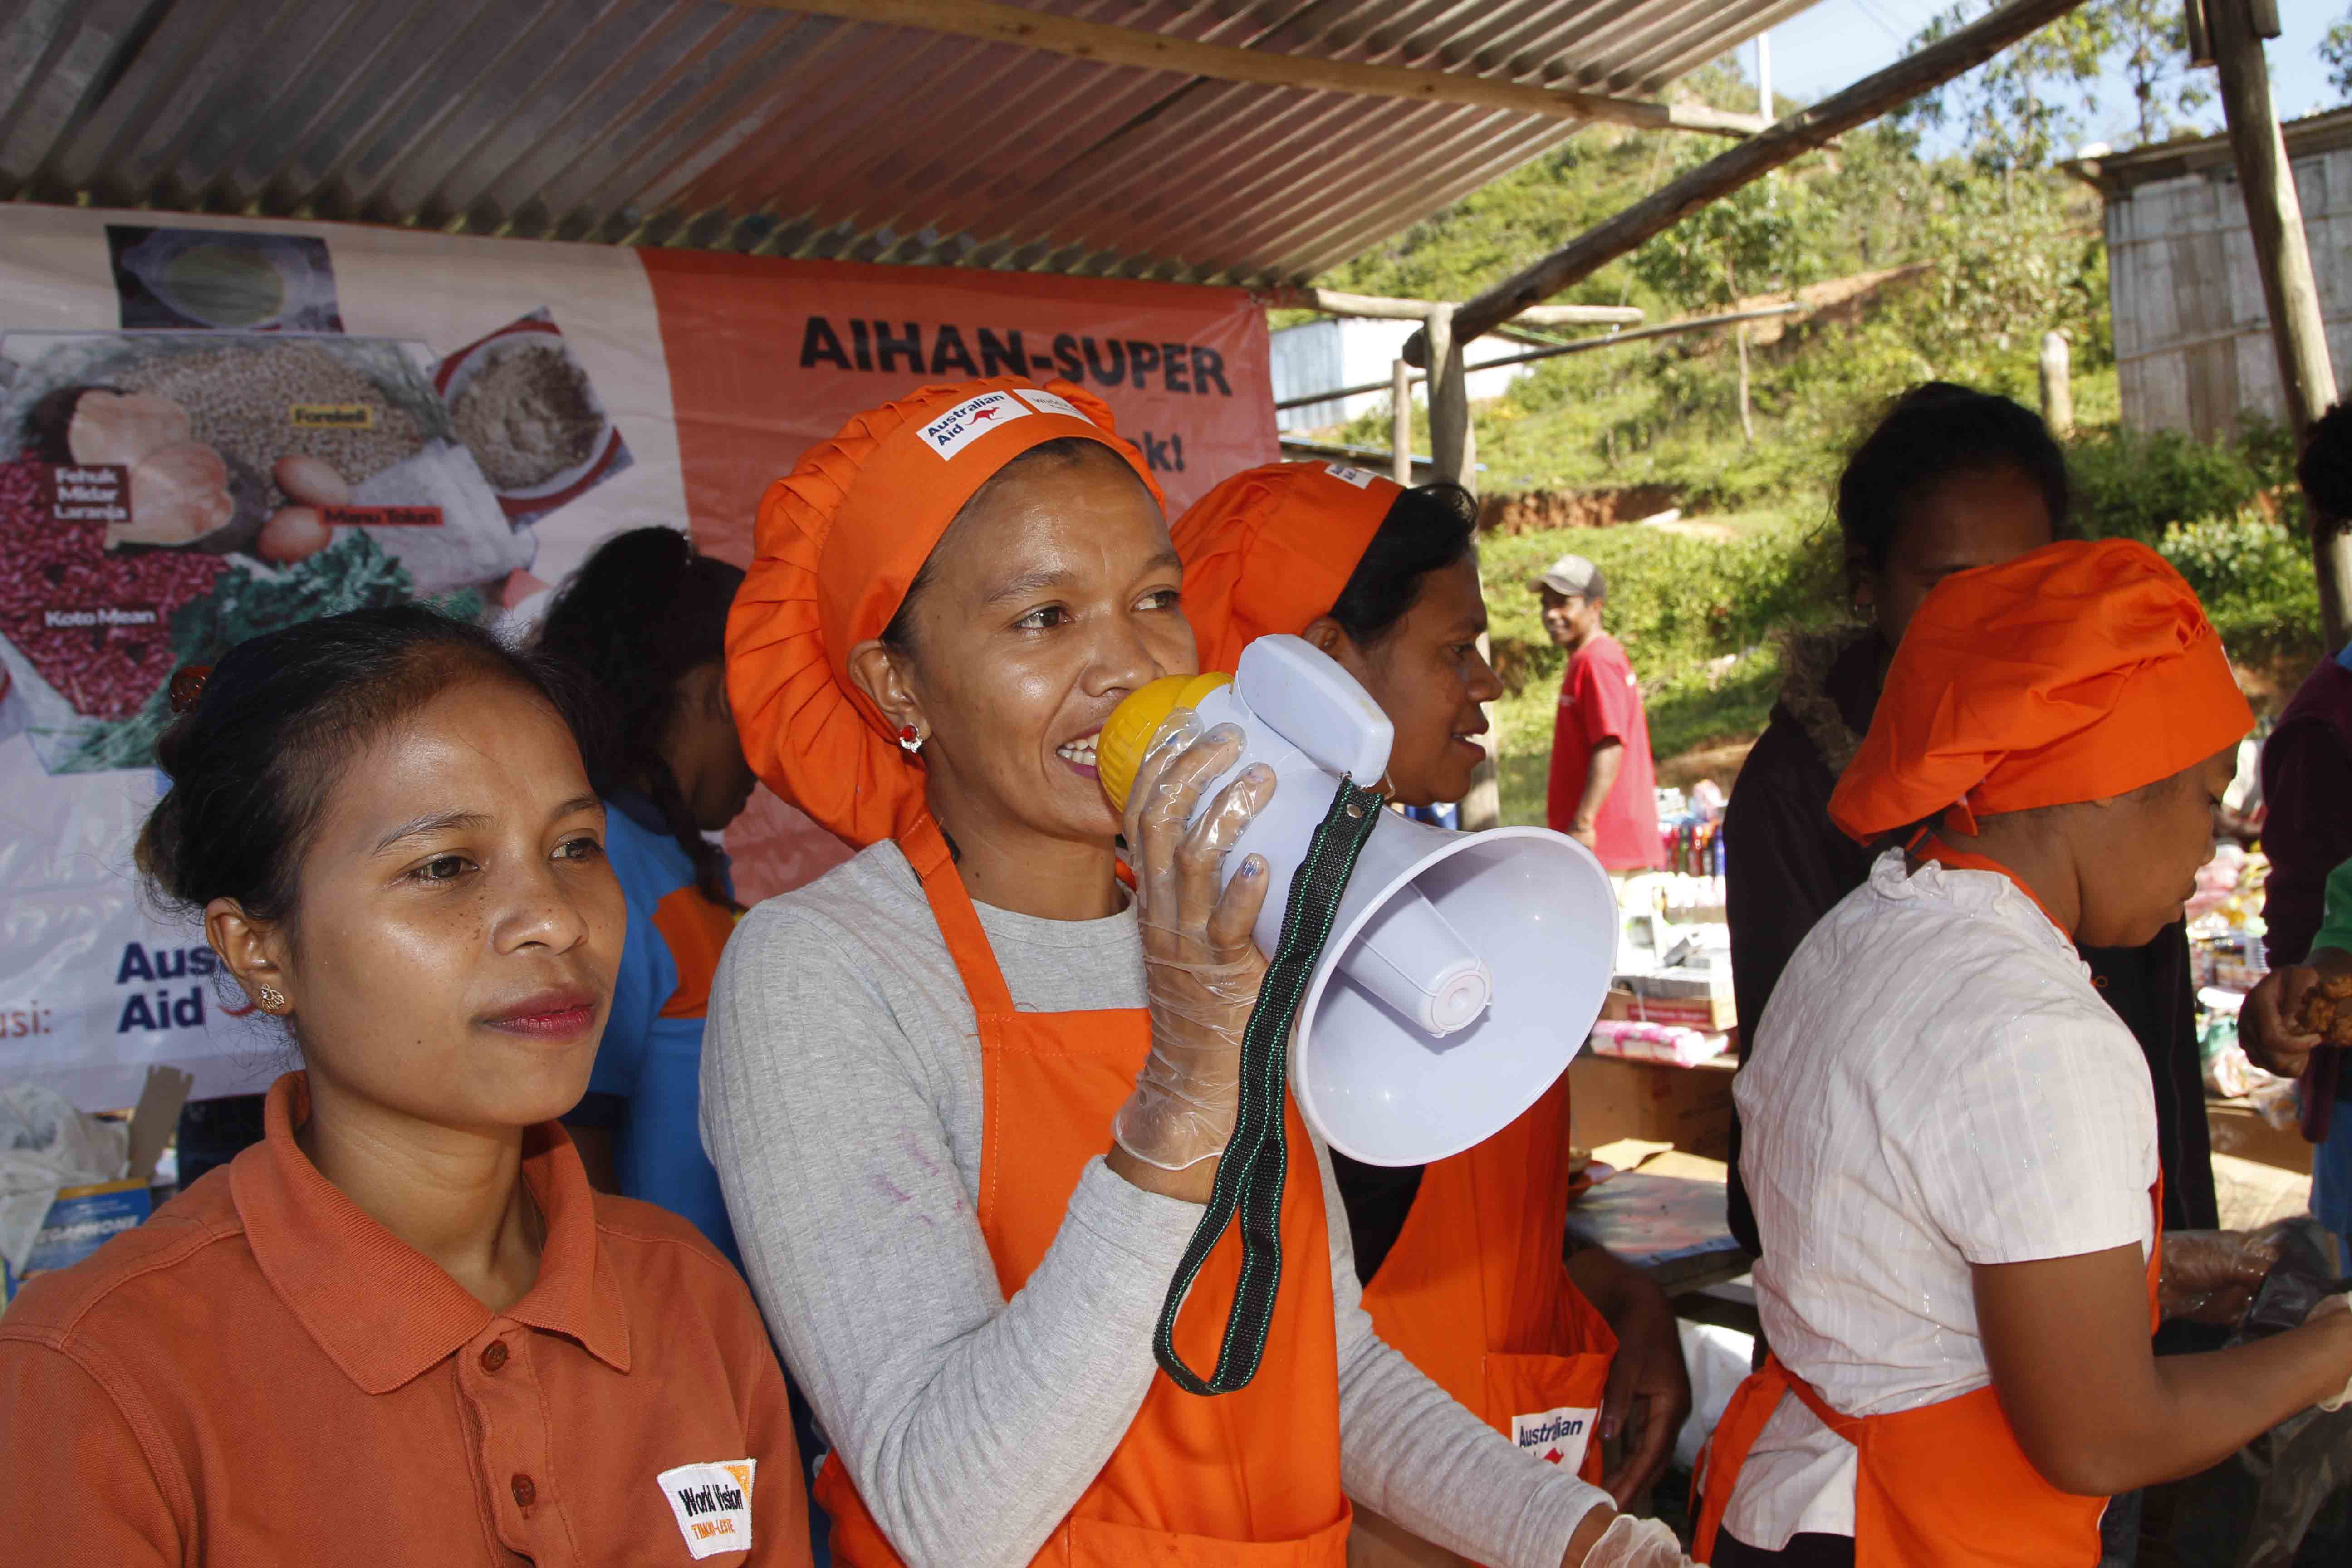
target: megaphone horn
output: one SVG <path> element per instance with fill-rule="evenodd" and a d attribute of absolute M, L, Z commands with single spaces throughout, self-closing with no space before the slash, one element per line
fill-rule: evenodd
<path fill-rule="evenodd" d="M 1289 1086 L 1304 1120 L 1334 1148 L 1367 1164 L 1424 1164 L 1479 1143 L 1516 1120 L 1568 1068 L 1606 997 L 1616 950 L 1617 906 L 1606 872 L 1580 843 L 1533 826 L 1454 834 L 1385 812 L 1363 847 L 1298 1013 L 1288 1063 Z M 1269 890 L 1255 934 L 1262 952 L 1275 952 L 1294 872 L 1345 778 L 1367 784 L 1384 773 L 1393 730 L 1376 702 L 1338 663 L 1300 637 L 1275 635 L 1250 644 L 1232 681 L 1219 676 L 1167 678 L 1134 692 L 1104 727 L 1097 746 L 1104 788 L 1121 808 L 1145 751 L 1175 710 L 1192 708 L 1205 725 L 1235 724 L 1244 736 L 1241 757 L 1201 795 L 1202 812 L 1225 779 L 1255 763 L 1274 769 L 1276 795 L 1228 854 L 1261 853 L 1269 866 Z"/>

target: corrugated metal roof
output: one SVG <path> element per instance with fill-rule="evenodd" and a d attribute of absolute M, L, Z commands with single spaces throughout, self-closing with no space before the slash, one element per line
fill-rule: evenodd
<path fill-rule="evenodd" d="M 1516 112 L 1243 84 L 1082 61 L 1005 45 L 703 0 L 0 0 L 0 195 L 13 199 L 423 225 L 453 232 L 1203 281 L 1300 282 L 1574 134 L 1575 122 Z M 1643 97 L 1813 0 L 1055 0 L 1028 8 L 1213 43 Z"/>

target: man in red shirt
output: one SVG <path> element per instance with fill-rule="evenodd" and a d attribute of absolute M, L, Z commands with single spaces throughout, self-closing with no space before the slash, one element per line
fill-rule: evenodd
<path fill-rule="evenodd" d="M 1548 800 L 1548 825 L 1588 846 L 1612 873 L 1654 868 L 1664 863 L 1654 795 L 1654 774 L 1644 710 L 1634 674 L 1622 646 L 1601 627 L 1607 584 L 1597 565 L 1572 553 L 1559 558 L 1538 581 L 1543 623 L 1553 642 L 1570 652 L 1557 712 Z"/>

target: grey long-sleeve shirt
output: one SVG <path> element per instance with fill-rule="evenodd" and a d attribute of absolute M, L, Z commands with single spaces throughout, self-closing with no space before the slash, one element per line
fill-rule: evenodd
<path fill-rule="evenodd" d="M 702 1078 L 702 1134 L 719 1172 L 746 1268 L 768 1321 L 869 1510 L 912 1568 L 1025 1564 L 1085 1490 L 1119 1442 L 1157 1373 L 1150 1343 L 1163 1295 L 1201 1210 L 1130 1185 L 1097 1159 L 1086 1168 L 1046 1257 L 1009 1302 L 1002 1292 L 974 1213 L 982 1150 L 982 1067 L 973 1013 L 911 867 L 887 843 L 746 916 L 727 948 L 711 992 Z M 1378 1339 L 1360 1303 L 1342 1206 L 1318 1147 L 1331 1237 L 1344 1486 L 1352 1498 L 1431 1541 L 1501 1568 L 1556 1568 L 1576 1525 L 1606 1494 L 1519 1451 Z M 1097 921 L 1055 921 L 982 906 L 978 911 L 1017 1008 L 1044 1013 L 1143 1005 L 1142 960 L 1133 911 Z"/>

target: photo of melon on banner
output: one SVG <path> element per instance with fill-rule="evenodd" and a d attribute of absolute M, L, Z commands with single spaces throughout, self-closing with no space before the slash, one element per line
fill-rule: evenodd
<path fill-rule="evenodd" d="M 503 509 L 431 383 L 432 352 L 421 343 L 348 336 L 207 331 L 0 334 L 0 362 L 10 374 L 0 402 L 0 660 L 8 677 L 6 729 L 27 728 L 40 765 L 52 774 L 146 766 L 168 712 L 167 682 L 174 668 L 211 661 L 236 642 L 280 624 L 363 605 L 428 597 L 468 616 L 483 613 L 506 578 L 533 563 L 535 542 Z"/>

